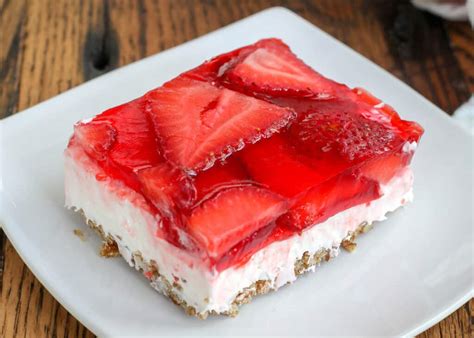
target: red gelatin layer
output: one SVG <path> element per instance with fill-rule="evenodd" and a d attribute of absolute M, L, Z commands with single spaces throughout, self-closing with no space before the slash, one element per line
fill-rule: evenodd
<path fill-rule="evenodd" d="M 78 123 L 70 143 L 81 146 L 89 156 L 99 164 L 108 176 L 123 183 L 144 196 L 151 209 L 162 219 L 163 225 L 156 235 L 185 250 L 197 251 L 213 267 L 220 270 L 243 263 L 255 252 L 274 241 L 283 239 L 326 220 L 337 213 L 353 206 L 369 202 L 382 196 L 380 185 L 386 183 L 410 163 L 413 152 L 407 150 L 407 143 L 418 142 L 424 130 L 417 123 L 402 120 L 393 109 L 362 89 L 351 89 L 324 77 L 298 59 L 281 40 L 267 39 L 217 57 L 183 74 L 136 100 L 108 110 L 86 123 Z"/>

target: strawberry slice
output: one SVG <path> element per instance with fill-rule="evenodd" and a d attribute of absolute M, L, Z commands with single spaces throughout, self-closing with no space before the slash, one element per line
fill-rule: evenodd
<path fill-rule="evenodd" d="M 197 170 L 204 170 L 212 167 L 216 160 L 224 159 L 234 152 L 239 150 L 249 143 L 254 143 L 263 137 L 268 137 L 287 124 L 294 115 L 293 111 L 226 89 L 215 87 L 208 83 L 181 76 L 148 94 L 149 110 L 163 149 L 163 154 L 167 159 L 188 172 L 195 174 Z"/>
<path fill-rule="evenodd" d="M 144 194 L 152 201 L 154 205 L 168 217 L 174 217 L 175 207 L 182 208 L 189 208 L 195 199 L 196 192 L 194 187 L 190 178 L 181 171 L 166 164 L 162 163 L 152 167 L 138 171 L 138 178 L 142 185 Z"/>
<path fill-rule="evenodd" d="M 380 197 L 379 186 L 377 182 L 363 177 L 357 177 L 351 174 L 337 176 L 315 187 L 297 201 L 292 207 L 289 212 L 280 217 L 277 221 L 277 224 L 282 225 L 288 228 L 300 230 L 326 220 L 337 213 L 355 205 L 369 202 Z"/>
<path fill-rule="evenodd" d="M 75 125 L 74 130 L 75 136 L 80 145 L 81 145 L 88 155 L 98 160 L 104 160 L 108 151 L 114 143 L 116 136 L 116 130 L 108 123 L 91 121 L 93 122 L 85 123 L 82 122 Z"/>
<path fill-rule="evenodd" d="M 389 105 L 384 103 L 379 99 L 366 90 L 362 88 L 357 87 L 352 89 L 352 90 L 357 96 L 360 101 L 364 102 L 369 105 L 374 107 L 378 110 L 382 111 L 386 115 L 388 120 L 390 120 L 393 118 L 399 118 L 395 110 Z"/>
<path fill-rule="evenodd" d="M 413 153 L 402 152 L 398 151 L 398 152 L 389 153 L 371 160 L 361 166 L 360 171 L 365 177 L 378 181 L 380 183 L 386 183 L 405 167 L 409 164 Z"/>
<path fill-rule="evenodd" d="M 362 113 L 363 109 L 352 101 L 342 100 L 336 100 L 331 102 L 323 102 L 315 109 L 306 114 L 301 114 L 298 120 L 291 126 L 290 133 L 298 150 L 310 156 L 315 157 L 331 154 L 352 163 L 364 160 L 387 152 L 403 142 L 395 130 L 382 122 L 370 119 Z"/>
<path fill-rule="evenodd" d="M 190 248 L 191 241 L 187 240 L 188 236 L 183 231 L 184 219 L 180 211 L 191 206 L 195 199 L 196 192 L 191 179 L 180 170 L 170 167 L 168 164 L 162 163 L 152 167 L 143 169 L 139 171 L 137 175 L 140 183 L 142 192 L 147 199 L 157 208 L 161 218 L 160 226 L 156 230 L 156 236 L 165 239 L 169 242 L 179 247 L 185 247 Z"/>
<path fill-rule="evenodd" d="M 243 163 L 253 180 L 269 188 L 273 191 L 287 197 L 292 197 L 302 192 L 319 183 L 326 178 L 326 172 L 322 166 L 314 169 L 304 162 L 302 157 L 292 149 L 290 145 L 283 136 L 276 134 L 270 138 L 262 141 L 243 150 L 239 155 Z M 331 170 L 337 169 L 332 166 Z"/>
<path fill-rule="evenodd" d="M 107 110 L 96 117 L 87 125 L 79 124 L 75 132 L 76 137 L 81 140 L 83 144 L 89 144 L 89 153 L 97 159 L 101 161 L 100 164 L 109 177 L 123 181 L 129 187 L 137 191 L 142 189 L 136 175 L 137 170 L 152 166 L 163 161 L 159 153 L 153 124 L 144 110 L 144 99 L 138 99 Z M 91 139 L 95 138 L 95 144 Z"/>
<path fill-rule="evenodd" d="M 245 185 L 249 185 L 251 182 L 239 158 L 232 155 L 225 163 L 221 164 L 220 163 L 215 165 L 210 169 L 200 173 L 196 176 L 194 182 L 197 192 L 197 202 L 210 197 L 219 191 L 223 189 Z"/>
<path fill-rule="evenodd" d="M 359 106 L 369 106 L 362 109 L 361 114 L 372 120 L 387 124 L 390 123 L 392 128 L 395 127 L 399 135 L 407 141 L 410 142 L 418 142 L 424 132 L 424 130 L 417 122 L 402 120 L 394 108 L 382 101 L 363 88 L 354 88 L 352 90 L 357 96 Z"/>
<path fill-rule="evenodd" d="M 217 81 L 226 71 L 239 62 L 246 56 L 252 52 L 257 48 L 256 45 L 248 45 L 224 54 L 219 55 L 205 62 L 197 67 L 186 72 L 183 75 L 187 77 L 202 81 L 210 82 Z"/>
<path fill-rule="evenodd" d="M 151 166 L 162 161 L 159 154 L 153 125 L 144 110 L 145 107 L 144 100 L 140 99 L 112 108 L 106 111 L 97 117 L 94 121 L 105 121 L 111 124 L 116 131 L 116 142 L 110 150 L 110 157 L 112 161 L 128 170 L 134 171 L 142 168 Z"/>
<path fill-rule="evenodd" d="M 291 51 L 289 47 L 280 40 L 276 39 L 266 39 L 260 41 L 254 45 L 257 49 L 247 55 L 243 60 L 228 71 L 225 75 L 226 80 L 230 83 L 232 87 L 242 87 L 247 91 L 268 94 L 274 96 L 284 96 L 307 97 L 318 99 L 327 99 L 335 96 L 338 91 L 347 90 L 347 87 L 343 86 L 324 77 L 308 66 L 295 55 Z"/>
<path fill-rule="evenodd" d="M 286 200 L 275 194 L 267 190 L 254 187 L 241 187 L 239 188 L 231 188 L 221 192 L 213 198 L 205 202 L 193 211 L 189 219 L 189 229 L 191 233 L 200 245 L 205 248 L 209 255 L 214 258 L 219 257 L 226 253 L 232 247 L 256 231 L 274 220 L 288 209 Z"/>

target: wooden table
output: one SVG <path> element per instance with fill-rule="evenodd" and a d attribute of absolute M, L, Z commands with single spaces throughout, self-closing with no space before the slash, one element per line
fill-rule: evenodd
<path fill-rule="evenodd" d="M 406 1 L 367 1 L 335 0 L 313 1 L 274 1 L 270 0 L 250 1 L 154 1 L 150 0 L 108 1 L 54 1 L 0 0 L 0 51 L 1 65 L 0 118 L 16 113 L 108 71 L 182 43 L 268 7 L 279 5 L 288 7 L 375 62 L 414 88 L 446 112 L 450 114 L 474 92 L 474 33 L 467 23 L 451 23 L 415 9 Z M 94 336 L 66 311 L 40 284 L 21 260 L 4 234 L 0 231 L 0 337 Z M 424 337 L 472 337 L 474 321 L 474 301 L 471 300 L 446 319 L 420 335 Z"/>

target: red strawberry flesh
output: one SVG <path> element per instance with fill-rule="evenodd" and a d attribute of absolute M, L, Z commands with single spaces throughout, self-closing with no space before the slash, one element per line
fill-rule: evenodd
<path fill-rule="evenodd" d="M 275 39 L 268 39 L 261 41 L 255 45 L 255 49 L 251 52 L 246 51 L 245 55 L 239 63 L 230 68 L 225 75 L 226 80 L 231 86 L 235 86 L 247 91 L 275 96 L 321 99 L 327 99 L 333 97 L 340 91 L 347 88 L 328 79 L 327 79 L 308 66 L 302 61 L 296 57 L 286 45 L 279 40 Z"/>
<path fill-rule="evenodd" d="M 379 185 L 376 181 L 370 180 L 364 177 L 357 177 L 357 175 L 349 173 L 336 176 L 325 182 L 314 187 L 298 199 L 289 211 L 278 220 L 278 223 L 285 227 L 294 228 L 301 230 L 315 224 L 325 221 L 331 216 L 352 206 L 369 202 L 380 197 Z"/>
<path fill-rule="evenodd" d="M 300 115 L 299 119 L 292 127 L 290 131 L 292 141 L 299 148 L 301 152 L 315 158 L 323 156 L 327 153 L 332 153 L 349 162 L 356 162 L 382 154 L 404 142 L 402 138 L 397 136 L 395 131 L 390 127 L 376 121 L 371 120 L 363 116 L 360 111 L 361 107 L 351 102 L 325 102 L 319 107 L 308 113 Z"/>
<path fill-rule="evenodd" d="M 232 187 L 247 186 L 253 183 L 240 160 L 237 156 L 232 156 L 223 163 L 219 163 L 213 166 L 212 168 L 201 173 L 195 177 L 194 184 L 197 194 L 197 202 L 211 197 L 216 193 L 224 189 Z"/>
<path fill-rule="evenodd" d="M 165 209 L 178 207 L 181 208 L 188 208 L 194 203 L 196 192 L 190 178 L 182 172 L 175 168 L 170 167 L 168 164 L 164 163 L 138 171 L 138 177 L 143 187 L 143 190 L 145 194 L 158 209 Z"/>
<path fill-rule="evenodd" d="M 181 246 L 178 227 L 180 228 L 184 227 L 180 210 L 184 210 L 191 207 L 195 200 L 196 196 L 195 188 L 190 178 L 184 173 L 176 168 L 174 168 L 165 163 L 160 163 L 155 166 L 143 169 L 138 172 L 138 178 L 141 184 L 143 194 L 157 209 L 162 219 L 162 226 L 158 228 L 158 236 L 166 239 L 177 246 Z"/>
<path fill-rule="evenodd" d="M 103 121 L 111 124 L 116 131 L 116 142 L 110 150 L 109 157 L 116 163 L 132 171 L 151 166 L 162 161 L 157 147 L 156 138 L 151 122 L 144 110 L 145 106 L 144 101 L 139 99 L 108 110 L 97 117 L 94 121 Z"/>
<path fill-rule="evenodd" d="M 242 148 L 247 144 L 256 142 L 263 137 L 268 137 L 286 125 L 294 115 L 292 111 L 239 93 L 228 89 L 216 87 L 208 83 L 181 76 L 148 94 L 149 110 L 162 146 L 164 156 L 175 165 L 181 167 L 187 171 L 192 173 L 212 167 L 217 159 L 224 159 Z"/>
<path fill-rule="evenodd" d="M 104 160 L 108 151 L 111 147 L 115 140 L 116 132 L 109 123 L 92 122 L 86 123 L 77 123 L 74 129 L 76 139 L 88 154 L 98 160 Z"/>
<path fill-rule="evenodd" d="M 219 257 L 239 242 L 264 226 L 273 221 L 287 210 L 287 204 L 286 200 L 275 194 L 264 189 L 253 187 L 242 187 L 240 188 L 230 188 L 220 193 L 213 198 L 208 200 L 194 210 L 189 219 L 189 229 L 191 233 L 206 250 L 212 258 Z"/>

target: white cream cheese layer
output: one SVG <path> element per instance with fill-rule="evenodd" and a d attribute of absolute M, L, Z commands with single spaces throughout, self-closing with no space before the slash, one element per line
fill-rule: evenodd
<path fill-rule="evenodd" d="M 65 182 L 66 206 L 77 210 L 82 209 L 87 218 L 102 226 L 105 233 L 112 236 L 117 242 L 122 255 L 129 264 L 133 264 L 132 256 L 133 252 L 140 252 L 145 262 L 156 261 L 160 274 L 170 282 L 179 280 L 181 287 L 174 290 L 177 295 L 200 313 L 213 310 L 220 313 L 230 310 L 233 301 L 240 291 L 259 280 L 270 280 L 272 288 L 276 289 L 285 284 L 295 280 L 294 263 L 306 252 L 313 254 L 322 249 L 331 249 L 332 255 L 337 255 L 339 246 L 342 240 L 362 223 L 384 220 L 386 214 L 412 200 L 413 174 L 408 166 L 396 177 L 382 187 L 383 196 L 375 201 L 353 207 L 337 214 L 325 221 L 285 240 L 273 243 L 254 254 L 248 262 L 238 267 L 231 267 L 219 273 L 208 269 L 199 258 L 166 242 L 155 235 L 161 225 L 160 219 L 151 214 L 143 197 L 121 183 L 105 177 L 101 169 L 88 158 L 81 149 L 73 146 L 65 152 Z M 162 285 L 151 283 L 157 290 L 166 293 Z"/>

